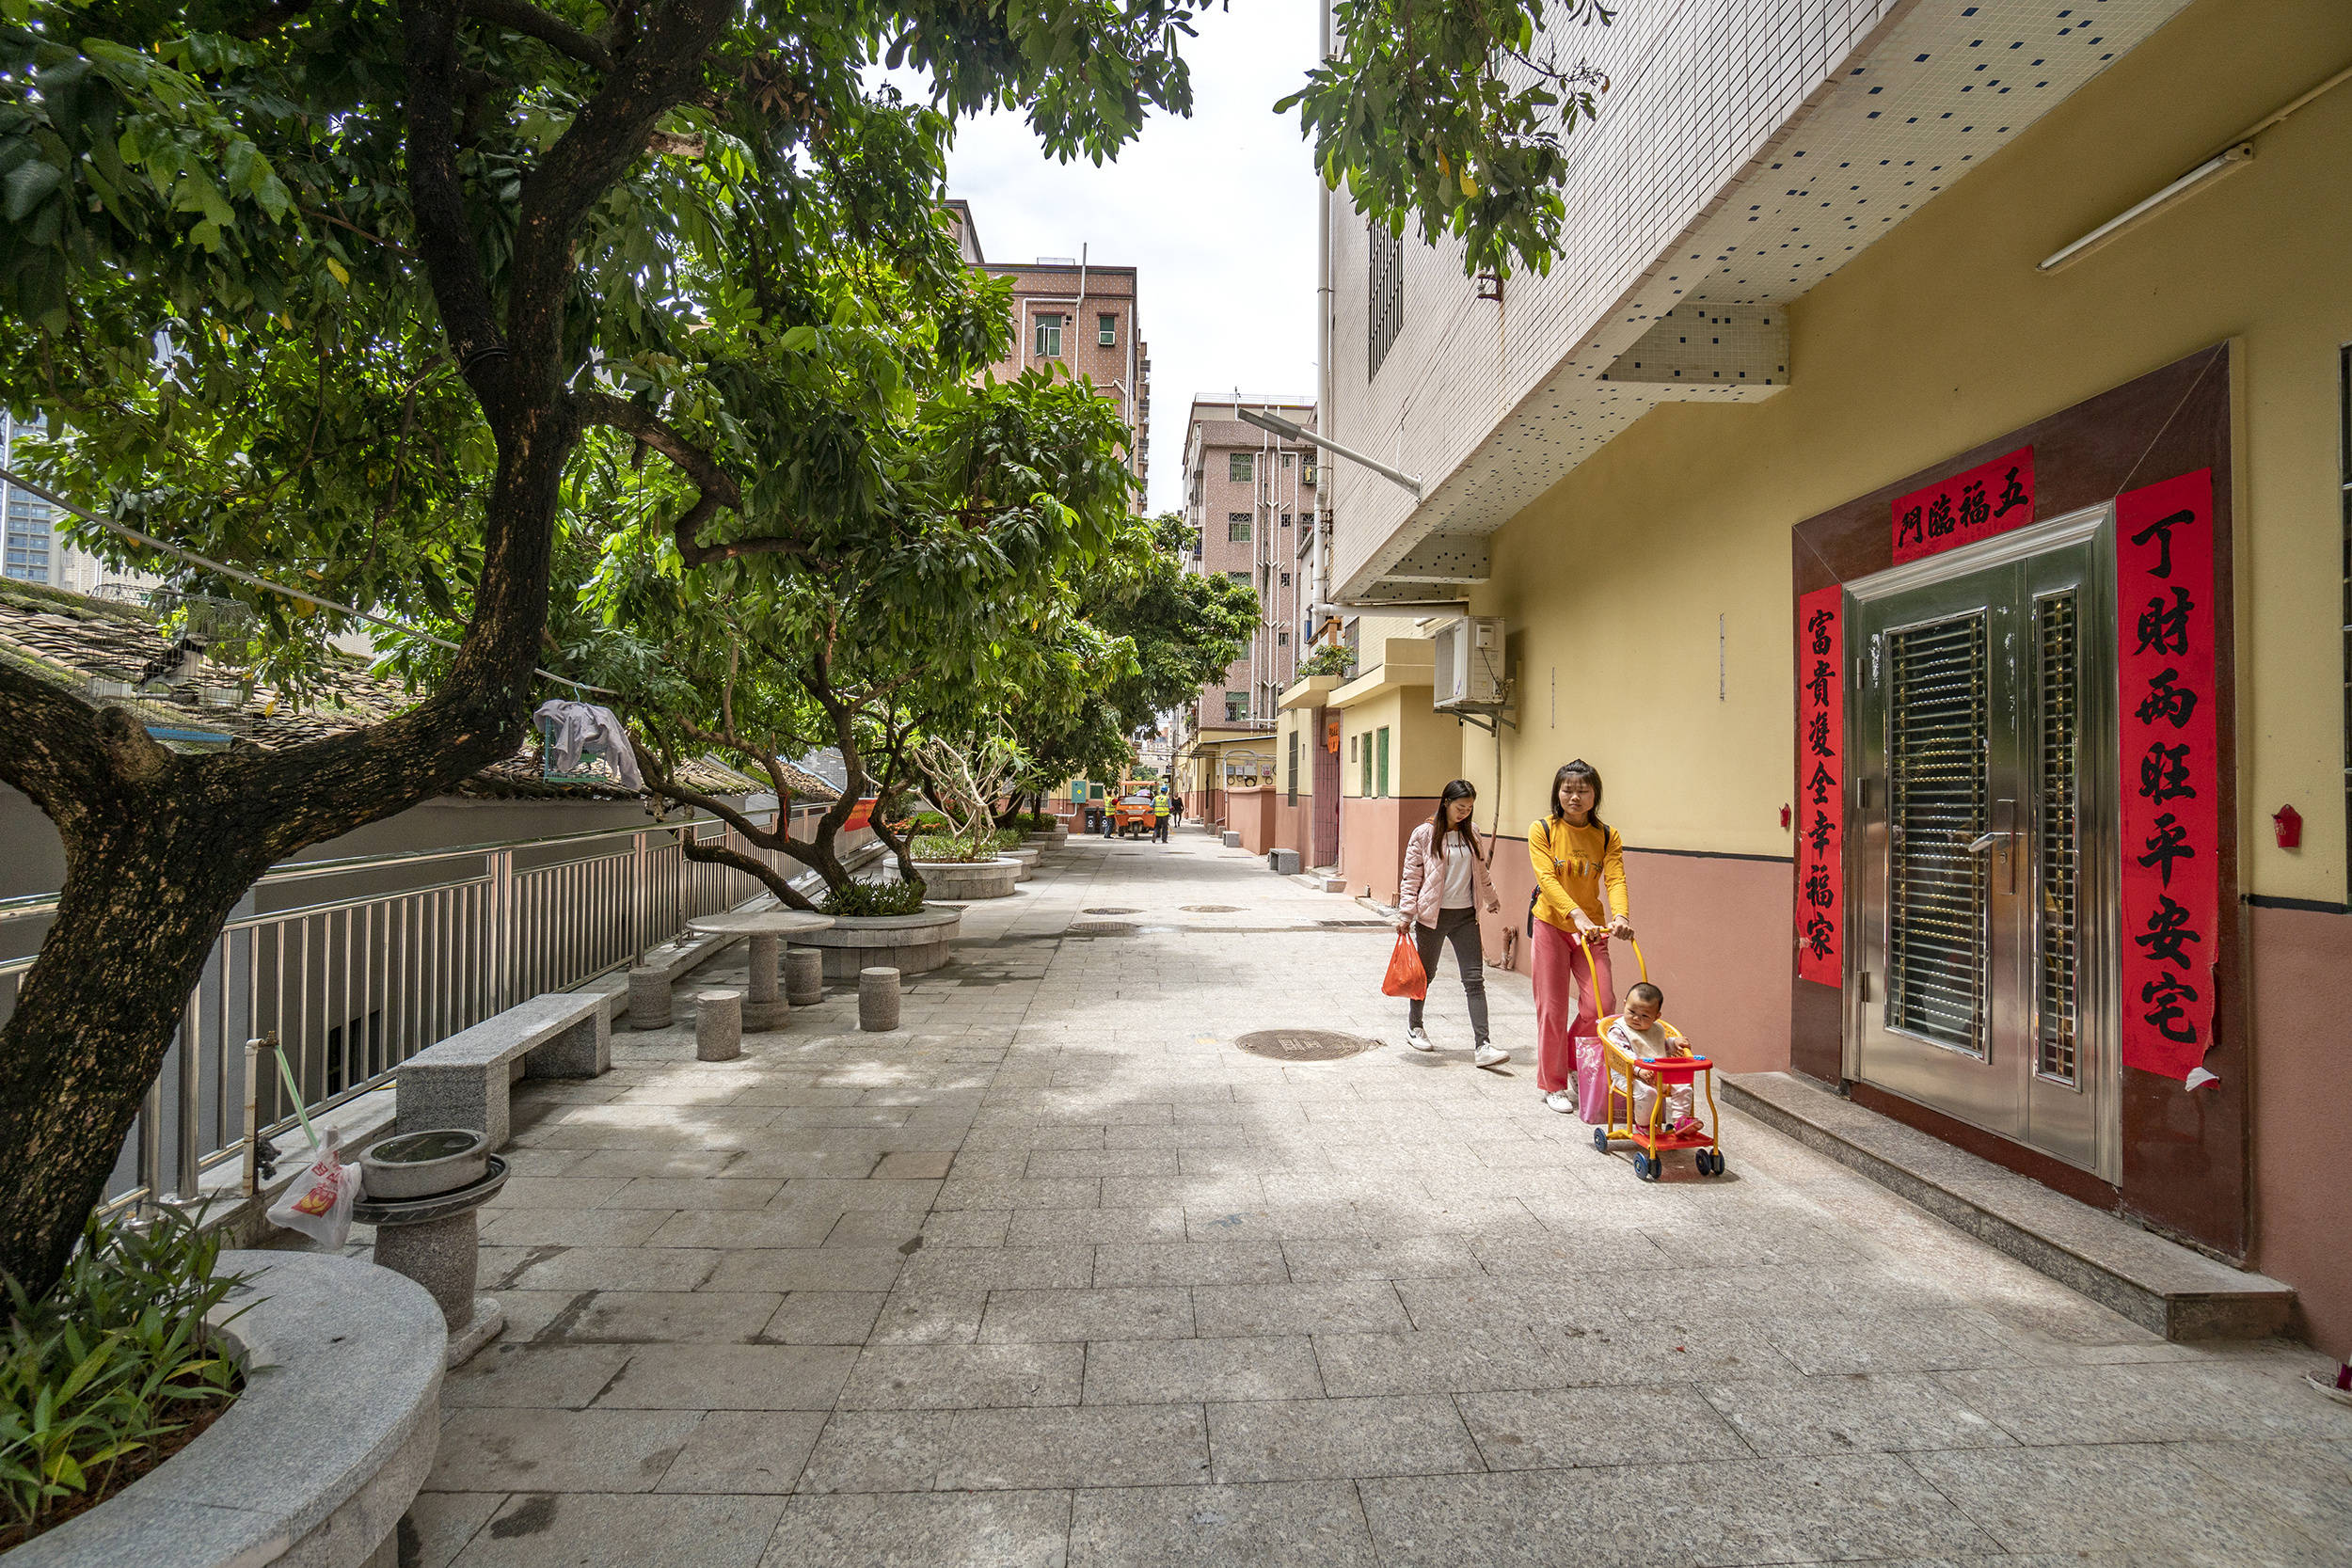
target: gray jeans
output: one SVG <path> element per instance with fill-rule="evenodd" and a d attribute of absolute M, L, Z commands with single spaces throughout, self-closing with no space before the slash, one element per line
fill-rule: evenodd
<path fill-rule="evenodd" d="M 1454 951 L 1476 1041 L 1485 1042 L 1488 1037 L 1488 1016 L 1484 983 L 1480 930 L 1474 908 L 1442 909 L 1434 927 L 1414 923 L 1412 931 L 1423 971 L 1434 980 L 1436 963 L 1441 944 L 1451 942 Z M 1423 1001 L 1409 1000 L 1409 1025 L 1418 1028 L 1423 1022 Z"/>

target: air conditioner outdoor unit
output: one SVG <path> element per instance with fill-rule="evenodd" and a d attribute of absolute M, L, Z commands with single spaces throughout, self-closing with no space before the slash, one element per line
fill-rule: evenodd
<path fill-rule="evenodd" d="M 1505 705 L 1504 620 L 1501 617 L 1456 617 L 1440 625 L 1434 633 L 1434 707 L 1440 712 L 1498 712 Z"/>

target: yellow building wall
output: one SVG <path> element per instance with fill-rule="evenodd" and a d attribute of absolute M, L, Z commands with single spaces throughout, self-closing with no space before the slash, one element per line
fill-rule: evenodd
<path fill-rule="evenodd" d="M 1386 725 L 1391 731 L 1390 795 L 1396 795 L 1402 730 L 1402 693 L 1415 689 L 1398 689 L 1377 694 L 1342 710 L 1341 784 L 1343 799 L 1361 798 L 1365 793 L 1361 786 L 1363 774 L 1359 747 L 1374 744 L 1376 731 Z M 1375 767 L 1374 793 L 1377 794 L 1377 772 Z"/>
<path fill-rule="evenodd" d="M 1277 714 L 1277 733 L 1274 744 L 1277 788 L 1282 788 L 1290 784 L 1292 776 L 1290 766 L 1292 736 L 1297 734 L 1298 758 L 1295 773 L 1295 791 L 1302 803 L 1311 797 L 1313 771 L 1314 709 L 1285 709 Z"/>
<path fill-rule="evenodd" d="M 2344 85 L 2261 136 L 2253 161 L 2053 275 L 2035 262 L 2158 189 L 2352 58 L 2352 5 L 2341 0 L 2203 0 L 1793 306 L 1790 387 L 1761 404 L 1673 404 L 1655 410 L 1515 518 L 1494 538 L 1492 582 L 1473 591 L 1476 612 L 1507 616 L 1518 656 L 1519 729 L 1503 739 L 1504 832 L 1521 832 L 1559 762 L 1581 754 L 1605 775 L 1605 815 L 1636 846 L 1785 856 L 1791 752 L 1790 528 L 1804 518 L 2223 340 L 2236 340 L 2239 713 L 2246 891 L 2333 903 L 2345 897 L 2339 348 L 2352 333 L 2352 90 Z M 1460 771 L 1491 788 L 1493 743 L 1445 722 Z M 2307 820 L 2300 850 L 2276 848 L 2267 814 L 2293 801 Z"/>
<path fill-rule="evenodd" d="M 1459 771 L 1462 749 L 1455 720 L 1432 710 L 1432 688 L 1409 685 L 1380 692 L 1343 710 L 1341 766 L 1343 799 L 1360 795 L 1361 762 L 1350 762 L 1350 736 L 1365 736 L 1359 744 L 1369 743 L 1382 725 L 1391 731 L 1388 797 L 1435 797 Z"/>

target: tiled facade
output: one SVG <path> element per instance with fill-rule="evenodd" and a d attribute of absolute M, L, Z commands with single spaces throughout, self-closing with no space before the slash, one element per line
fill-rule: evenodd
<path fill-rule="evenodd" d="M 1012 355 L 989 368 L 995 378 L 1006 381 L 1025 372 L 1057 365 L 1073 377 L 1089 381 L 1116 404 L 1136 435 L 1131 465 L 1138 482 L 1136 507 L 1142 507 L 1142 484 L 1149 477 L 1150 351 L 1139 331 L 1137 272 L 1134 266 L 1103 266 L 1079 258 L 1042 258 L 1029 264 L 991 261 L 985 258 L 968 203 L 949 201 L 966 262 L 1012 283 L 1016 329 Z"/>
<path fill-rule="evenodd" d="M 1269 729 L 1280 694 L 1295 677 L 1312 597 L 1311 538 L 1320 488 L 1315 451 L 1303 443 L 1288 441 L 1233 418 L 1234 402 L 1228 400 L 1195 399 L 1187 424 L 1185 454 L 1185 517 L 1194 533 L 1189 570 L 1223 574 L 1257 589 L 1261 610 L 1257 631 L 1245 654 L 1229 668 L 1222 684 L 1203 688 L 1193 719 L 1203 738 Z M 1316 420 L 1311 399 L 1244 396 L 1239 406 L 1262 410 L 1311 429 Z"/>

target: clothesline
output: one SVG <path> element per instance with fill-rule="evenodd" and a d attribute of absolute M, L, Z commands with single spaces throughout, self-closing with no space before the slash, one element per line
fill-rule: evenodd
<path fill-rule="evenodd" d="M 140 545 L 243 583 L 321 608 L 334 610 L 388 629 L 417 637 L 454 652 L 460 644 L 424 629 L 248 573 L 138 531 L 118 521 L 88 511 L 0 466 L 0 480 L 35 495 L 86 521 Z M 618 692 L 533 666 L 533 673 L 579 691 L 617 696 Z"/>

